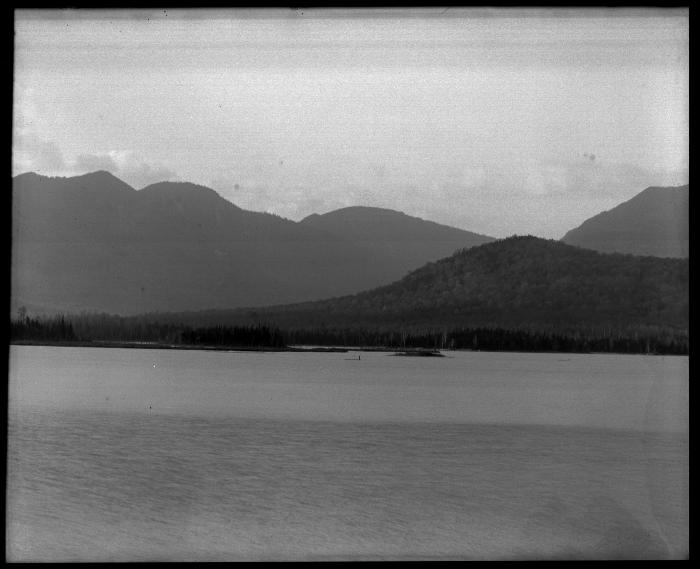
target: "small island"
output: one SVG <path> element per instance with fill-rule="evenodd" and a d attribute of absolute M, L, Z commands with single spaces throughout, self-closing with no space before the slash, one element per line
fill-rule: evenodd
<path fill-rule="evenodd" d="M 397 356 L 425 357 L 445 357 L 440 351 L 436 350 L 418 349 L 413 350 L 405 350 L 400 352 L 396 352 L 392 355 Z"/>

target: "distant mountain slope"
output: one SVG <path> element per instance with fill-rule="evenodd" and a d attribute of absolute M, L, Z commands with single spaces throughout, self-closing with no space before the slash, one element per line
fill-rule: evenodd
<path fill-rule="evenodd" d="M 604 252 L 616 252 L 663 257 L 689 257 L 689 186 L 675 187 L 650 187 L 629 200 L 610 210 L 599 214 L 587 220 L 583 224 L 567 233 L 561 240 L 566 243 Z"/>
<path fill-rule="evenodd" d="M 604 254 L 530 236 L 508 238 L 460 252 L 420 268 L 395 283 L 358 294 L 316 302 L 198 315 L 187 315 L 187 319 L 198 324 L 221 322 L 229 323 L 272 322 L 284 328 L 323 327 L 358 327 L 369 328 L 481 326 L 519 327 L 535 329 L 584 329 L 592 327 L 661 326 L 688 328 L 688 261 L 683 259 L 666 259 L 616 254 Z"/>
<path fill-rule="evenodd" d="M 31 173 L 19 175 L 13 179 L 12 193 L 13 221 L 13 239 L 37 241 L 57 241 L 94 240 L 124 232 L 124 225 L 128 220 L 130 206 L 137 194 L 135 189 L 105 171 L 101 171 L 72 178 L 51 178 Z"/>
<path fill-rule="evenodd" d="M 397 275 L 402 276 L 410 269 L 418 268 L 428 260 L 435 260 L 450 255 L 459 249 L 471 247 L 494 241 L 494 238 L 447 226 L 428 221 L 389 209 L 357 206 L 336 210 L 322 215 L 314 214 L 303 219 L 300 224 L 322 230 L 359 245 L 381 253 L 395 270 Z"/>
<path fill-rule="evenodd" d="M 297 302 L 352 293 L 390 282 L 439 255 L 432 256 L 431 249 L 405 255 L 366 243 L 354 241 L 309 224 L 297 223 L 274 215 L 242 210 L 206 187 L 188 183 L 162 182 L 137 191 L 107 172 L 102 171 L 71 178 L 51 178 L 29 173 L 13 178 L 13 215 L 12 300 L 13 310 L 22 305 L 33 311 L 102 311 L 123 314 L 135 314 L 150 311 L 193 310 Z M 404 248 L 415 247 L 415 241 L 408 241 Z"/>

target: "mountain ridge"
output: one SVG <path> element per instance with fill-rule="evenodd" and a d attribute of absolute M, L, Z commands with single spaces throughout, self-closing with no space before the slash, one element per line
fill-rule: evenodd
<path fill-rule="evenodd" d="M 26 173 L 13 178 L 13 214 L 12 303 L 54 311 L 93 310 L 127 314 L 158 310 L 180 310 L 284 303 L 330 297 L 366 289 L 394 280 L 425 262 L 470 244 L 471 233 L 456 229 L 453 240 L 422 248 L 410 242 L 355 241 L 335 232 L 289 220 L 273 214 L 243 210 L 208 187 L 186 182 L 162 182 L 137 190 L 103 170 L 72 178 L 53 178 Z"/>
<path fill-rule="evenodd" d="M 390 221 L 408 221 L 414 225 L 410 226 L 413 231 L 412 238 L 422 237 L 420 229 L 433 229 L 439 232 L 438 236 L 454 235 L 458 233 L 465 232 L 475 240 L 475 244 L 480 244 L 495 238 L 456 228 L 407 214 L 403 212 L 386 208 L 379 208 L 364 206 L 349 206 L 321 214 L 312 214 L 303 219 L 298 223 L 321 227 L 326 230 L 337 232 L 341 227 L 346 232 L 351 231 L 354 237 L 366 237 L 368 228 L 360 222 L 369 218 L 376 223 L 371 229 L 385 235 L 392 235 L 396 238 L 403 238 L 407 235 L 392 230 Z"/>
<path fill-rule="evenodd" d="M 689 185 L 667 187 L 651 186 L 610 210 L 602 212 L 586 220 L 582 224 L 566 233 L 562 238 L 562 242 L 604 252 L 616 252 L 663 257 L 689 257 Z"/>

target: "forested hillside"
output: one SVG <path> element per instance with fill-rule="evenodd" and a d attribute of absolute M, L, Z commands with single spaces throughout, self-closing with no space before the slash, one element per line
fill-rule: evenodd
<path fill-rule="evenodd" d="M 657 326 L 684 328 L 688 326 L 689 266 L 687 260 L 600 253 L 547 240 L 527 236 L 509 238 L 462 251 L 416 270 L 395 283 L 358 294 L 318 302 L 207 314 L 229 322 L 272 321 L 283 327 L 351 326 L 372 327 L 399 326 L 486 326 L 510 328 L 553 329 L 623 328 L 631 326 Z"/>

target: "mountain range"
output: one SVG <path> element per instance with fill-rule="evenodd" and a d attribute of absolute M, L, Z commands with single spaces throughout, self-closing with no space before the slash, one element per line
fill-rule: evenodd
<path fill-rule="evenodd" d="M 161 182 L 136 190 L 105 170 L 71 178 L 51 178 L 28 172 L 12 179 L 12 310 L 24 305 L 29 311 L 60 312 L 101 311 L 126 315 L 154 311 L 193 310 L 289 303 L 338 296 L 387 284 L 425 263 L 463 249 L 495 240 L 491 237 L 441 225 L 393 211 L 375 208 L 348 208 L 294 222 L 271 214 L 242 210 L 207 187 L 187 183 Z"/>
<path fill-rule="evenodd" d="M 387 209 L 366 207 L 349 207 L 323 214 L 312 214 L 298 223 L 272 214 L 242 210 L 208 187 L 182 182 L 161 182 L 137 190 L 104 170 L 70 178 L 51 178 L 28 172 L 12 179 L 12 311 L 23 305 L 32 312 L 69 312 L 96 311 L 126 315 L 150 312 L 174 312 L 292 304 L 351 295 L 393 283 L 427 264 L 455 253 L 495 242 L 495 238 L 443 225 Z M 616 208 L 593 217 L 563 236 L 563 243 L 593 250 L 665 257 L 688 257 L 688 185 L 675 188 L 649 188 Z M 476 302 L 483 287 L 495 290 L 493 283 L 475 280 L 480 268 L 476 265 L 467 273 L 450 276 L 468 288 L 443 290 L 436 281 L 434 294 L 449 295 L 460 289 L 466 303 Z M 546 273 L 551 261 L 548 248 L 538 260 L 528 248 L 528 259 Z M 498 293 L 505 299 L 525 285 L 509 276 L 503 282 L 509 285 Z M 384 313 L 404 303 L 402 294 L 372 308 Z M 556 286 L 580 286 L 573 271 L 567 280 L 564 270 Z M 629 264 L 619 255 L 614 262 L 601 265 L 615 283 L 615 263 Z M 410 300 L 416 308 L 426 303 L 425 297 Z M 511 260 L 513 267 L 521 267 L 516 255 Z M 345 299 L 334 307 L 356 302 Z"/>

